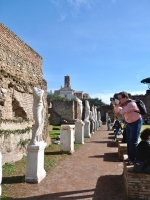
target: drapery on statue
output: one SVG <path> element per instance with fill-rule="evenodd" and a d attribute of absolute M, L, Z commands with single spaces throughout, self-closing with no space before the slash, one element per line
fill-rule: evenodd
<path fill-rule="evenodd" d="M 99 110 L 98 113 L 98 121 L 101 120 L 101 114 Z"/>
<path fill-rule="evenodd" d="M 36 87 L 34 87 L 33 90 L 33 115 L 35 122 L 32 133 L 32 138 L 30 144 L 36 144 L 38 142 L 43 141 L 42 137 L 42 133 L 44 125 L 45 113 L 45 109 L 44 94 L 44 90 L 40 89 Z"/>
<path fill-rule="evenodd" d="M 77 119 L 80 120 L 82 119 L 82 109 L 83 111 L 82 101 L 78 98 L 77 97 L 75 98 L 77 102 Z"/>
<path fill-rule="evenodd" d="M 90 111 L 89 118 L 91 120 L 93 120 L 92 111 Z"/>
<path fill-rule="evenodd" d="M 86 100 L 85 101 L 85 119 L 83 120 L 88 121 L 89 120 L 90 110 L 89 102 Z"/>
<path fill-rule="evenodd" d="M 92 108 L 92 112 L 93 120 L 95 120 L 95 109 L 93 104 Z"/>
<path fill-rule="evenodd" d="M 97 106 L 95 106 L 95 119 L 97 122 Z"/>

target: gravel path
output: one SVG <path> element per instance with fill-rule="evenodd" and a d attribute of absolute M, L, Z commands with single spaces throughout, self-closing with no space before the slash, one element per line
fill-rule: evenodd
<path fill-rule="evenodd" d="M 102 125 L 92 136 L 92 137 L 86 140 L 85 144 L 80 147 L 74 154 L 69 156 L 64 160 L 59 163 L 46 177 L 41 183 L 37 184 L 28 184 L 29 186 L 27 191 L 22 190 L 18 192 L 15 199 L 40 200 L 72 200 L 70 199 L 78 200 L 82 199 L 83 200 L 127 200 L 124 182 L 122 172 L 123 174 L 123 163 L 119 161 L 118 156 L 116 144 L 112 140 L 112 131 L 106 131 L 106 126 Z"/>

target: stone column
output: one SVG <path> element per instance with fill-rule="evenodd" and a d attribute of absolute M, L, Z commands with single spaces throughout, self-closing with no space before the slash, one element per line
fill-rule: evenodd
<path fill-rule="evenodd" d="M 77 120 L 75 123 L 75 143 L 82 144 L 84 144 L 84 127 L 85 123 L 81 120 Z"/>
<path fill-rule="evenodd" d="M 37 144 L 34 145 L 30 144 L 27 147 L 27 163 L 26 170 L 25 181 L 31 183 L 39 183 L 46 175 L 46 171 L 44 169 L 44 150 L 46 146 L 46 143 L 42 141 Z"/>
<path fill-rule="evenodd" d="M 75 135 L 74 137 L 75 131 L 75 125 L 61 125 L 60 136 L 60 149 L 65 152 L 70 153 L 72 154 L 74 151 L 74 141 Z"/>

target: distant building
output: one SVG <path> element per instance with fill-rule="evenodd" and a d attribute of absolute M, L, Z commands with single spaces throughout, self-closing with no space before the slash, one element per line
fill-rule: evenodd
<path fill-rule="evenodd" d="M 70 80 L 70 76 L 65 76 L 64 79 L 64 87 L 62 87 L 58 90 L 55 90 L 54 93 L 55 94 L 62 97 L 66 98 L 70 100 L 75 98 L 76 97 L 80 98 L 81 99 L 88 99 L 90 98 L 89 94 L 85 93 L 82 92 L 84 91 L 76 91 L 72 89 L 71 90 Z"/>

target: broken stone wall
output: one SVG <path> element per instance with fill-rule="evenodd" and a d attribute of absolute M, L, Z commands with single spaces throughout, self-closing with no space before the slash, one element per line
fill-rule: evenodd
<path fill-rule="evenodd" d="M 10 132 L 8 135 L 8 123 L 11 123 L 11 127 L 9 131 L 13 130 L 13 131 L 18 129 L 18 124 L 20 120 L 29 120 L 30 129 L 34 123 L 33 118 L 32 108 L 33 104 L 33 95 L 32 93 L 33 87 L 39 87 L 45 91 L 45 101 L 46 103 L 46 98 L 47 84 L 45 80 L 43 80 L 42 73 L 42 57 L 31 48 L 25 43 L 21 40 L 11 31 L 2 24 L 0 22 L 0 136 L 3 137 L 2 135 L 6 133 L 7 137 L 12 137 Z M 43 132 L 43 136 L 44 140 L 48 143 L 50 142 L 49 137 L 47 133 L 48 121 L 49 120 L 45 119 L 45 124 Z M 24 127 L 24 123 L 20 123 L 19 127 L 21 131 L 27 128 Z M 7 155 L 8 151 L 7 148 L 3 148 L 2 153 Z M 9 144 L 13 146 L 9 148 L 15 151 L 14 144 Z M 16 133 L 12 132 L 14 136 L 18 137 Z M 4 143 L 5 143 L 5 140 L 0 140 Z M 3 143 L 3 147 L 5 146 Z"/>
<path fill-rule="evenodd" d="M 75 119 L 75 108 L 74 104 L 75 105 L 74 101 L 69 101 L 57 100 L 52 102 L 52 108 L 50 109 L 49 110 L 51 114 L 50 115 L 50 124 L 54 125 L 58 125 L 58 124 L 60 125 L 62 120 L 71 121 Z M 54 112 L 50 111 L 53 110 Z"/>

